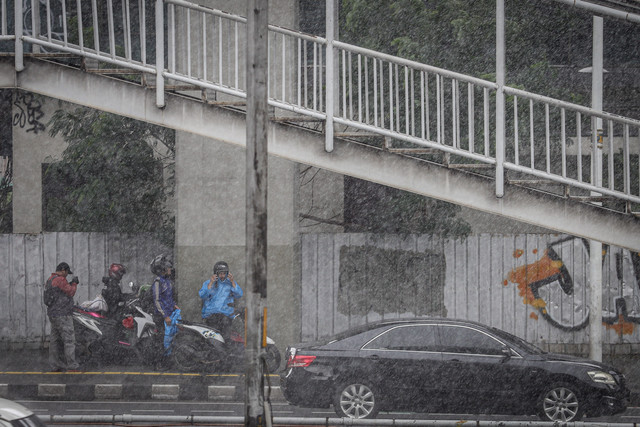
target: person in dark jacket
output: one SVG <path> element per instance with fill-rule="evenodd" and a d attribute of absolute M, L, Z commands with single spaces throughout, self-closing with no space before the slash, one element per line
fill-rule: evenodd
<path fill-rule="evenodd" d="M 106 287 L 102 291 L 102 295 L 107 304 L 108 310 L 107 312 L 110 317 L 118 318 L 119 308 L 119 303 L 123 300 L 123 295 L 120 284 L 122 278 L 127 271 L 125 265 L 114 263 L 109 267 L 108 276 L 104 276 L 102 280 Z"/>
<path fill-rule="evenodd" d="M 55 291 L 55 298 L 52 304 L 47 307 L 47 315 L 51 324 L 51 328 L 49 352 L 49 362 L 52 370 L 56 372 L 69 371 L 77 371 L 79 366 L 75 358 L 75 337 L 72 316 L 74 303 L 73 298 L 76 292 L 78 283 L 76 277 L 71 283 L 67 282 L 67 276 L 72 273 L 69 264 L 62 262 L 56 268 L 56 272 L 50 276 L 45 286 L 51 286 Z"/>
<path fill-rule="evenodd" d="M 173 337 L 169 332 L 172 325 L 172 315 L 178 307 L 174 299 L 174 292 L 172 280 L 174 273 L 173 265 L 170 259 L 163 255 L 158 255 L 152 262 L 150 266 L 153 274 L 157 276 L 152 285 L 152 291 L 154 306 L 155 307 L 154 320 L 159 330 L 164 331 L 166 338 L 164 342 L 164 352 L 161 360 L 157 367 L 164 370 L 169 368 L 169 360 L 168 356 L 171 351 L 170 347 Z"/>

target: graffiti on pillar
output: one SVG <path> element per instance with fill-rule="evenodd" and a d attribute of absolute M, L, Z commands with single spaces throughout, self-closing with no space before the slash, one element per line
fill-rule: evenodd
<path fill-rule="evenodd" d="M 570 237 L 557 240 L 548 244 L 540 256 L 536 248 L 532 252 L 538 259 L 534 262 L 522 265 L 510 271 L 504 284 L 512 283 L 516 284 L 523 303 L 534 307 L 551 325 L 566 331 L 578 330 L 587 327 L 589 320 L 589 301 L 588 297 L 589 277 L 589 247 L 587 242 L 582 239 Z M 640 255 L 617 247 L 603 246 L 603 323 L 607 329 L 613 330 L 619 335 L 628 335 L 633 333 L 636 324 L 640 324 Z M 513 253 L 514 258 L 521 258 L 526 252 L 519 248 Z M 537 312 L 531 312 L 530 317 L 538 320 Z"/>
<path fill-rule="evenodd" d="M 45 131 L 45 124 L 40 121 L 45 115 L 42 109 L 42 103 L 39 97 L 31 93 L 18 91 L 15 98 L 14 105 L 17 111 L 13 116 L 13 125 L 25 129 L 26 127 L 26 132 L 33 132 L 36 134 Z"/>

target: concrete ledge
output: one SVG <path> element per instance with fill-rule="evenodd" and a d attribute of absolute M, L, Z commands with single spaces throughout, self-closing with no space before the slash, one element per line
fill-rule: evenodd
<path fill-rule="evenodd" d="M 178 400 L 180 390 L 180 386 L 176 384 L 153 384 L 151 390 L 151 398 L 158 400 Z"/>
<path fill-rule="evenodd" d="M 286 399 L 285 399 L 280 386 L 271 386 L 270 400 L 273 402 L 286 402 Z M 264 392 L 265 398 L 269 392 L 268 388 L 266 386 Z"/>
<path fill-rule="evenodd" d="M 122 398 L 122 384 L 96 384 L 95 387 L 94 395 L 96 399 L 118 399 Z"/>
<path fill-rule="evenodd" d="M 66 388 L 66 384 L 38 384 L 38 397 L 56 397 L 60 398 L 65 396 Z"/>
<path fill-rule="evenodd" d="M 236 386 L 221 386 L 211 385 L 207 387 L 207 396 L 208 400 L 221 400 L 230 401 L 234 399 L 236 391 Z"/>

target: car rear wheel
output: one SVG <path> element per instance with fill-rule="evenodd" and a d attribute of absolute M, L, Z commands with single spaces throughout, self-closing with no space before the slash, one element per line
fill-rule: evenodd
<path fill-rule="evenodd" d="M 337 388 L 334 397 L 334 408 L 338 416 L 357 419 L 375 418 L 379 410 L 379 403 L 373 389 L 369 386 L 365 384 L 357 382 L 350 382 L 342 385 Z"/>
<path fill-rule="evenodd" d="M 566 422 L 577 421 L 581 419 L 584 411 L 580 398 L 574 386 L 564 383 L 559 383 L 553 385 L 542 394 L 539 401 L 539 415 L 545 421 L 555 421 Z"/>

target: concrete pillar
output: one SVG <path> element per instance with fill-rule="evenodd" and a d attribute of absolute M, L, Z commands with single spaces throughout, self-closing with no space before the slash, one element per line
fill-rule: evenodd
<path fill-rule="evenodd" d="M 58 100 L 16 90 L 12 107 L 13 123 L 13 233 L 39 233 L 43 231 L 42 214 L 42 164 L 60 160 L 66 144 L 61 137 L 51 138 L 45 126 L 55 111 L 68 104 Z"/>

